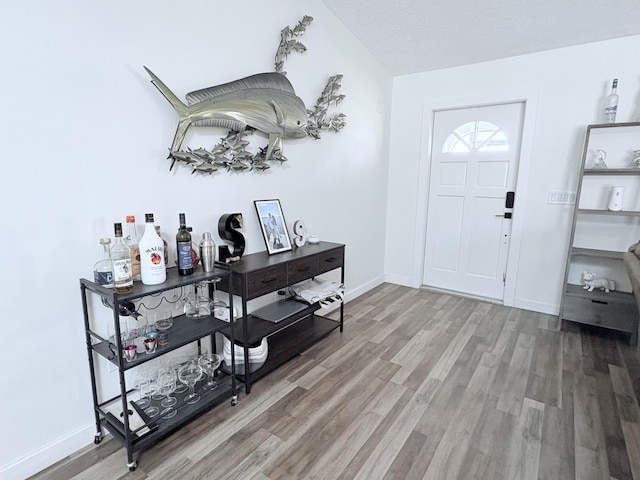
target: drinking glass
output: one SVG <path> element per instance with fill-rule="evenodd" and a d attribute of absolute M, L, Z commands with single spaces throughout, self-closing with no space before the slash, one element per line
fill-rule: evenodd
<path fill-rule="evenodd" d="M 217 369 L 220 365 L 221 361 L 221 357 L 219 355 L 210 353 L 204 353 L 198 357 L 198 363 L 203 369 L 207 376 L 208 380 L 203 387 L 203 389 L 208 390 L 212 390 L 217 386 L 217 382 L 214 380 L 214 376 Z"/>
<path fill-rule="evenodd" d="M 139 387 L 141 399 L 137 403 L 146 415 L 151 418 L 155 417 L 159 412 L 159 408 L 151 404 L 151 399 L 154 394 L 156 394 L 156 390 L 157 384 L 154 378 L 152 378 L 152 371 L 147 368 L 140 367 Z"/>
<path fill-rule="evenodd" d="M 189 356 L 182 355 L 173 358 L 169 361 L 169 365 L 174 371 L 177 377 L 179 369 L 190 362 L 194 362 L 195 360 L 194 358 Z M 176 393 L 183 393 L 188 390 L 188 386 L 182 383 L 178 383 L 174 391 Z"/>
<path fill-rule="evenodd" d="M 161 406 L 165 408 L 161 411 L 162 418 L 166 419 L 171 418 L 176 415 L 177 411 L 173 407 L 177 404 L 177 399 L 170 395 L 175 391 L 176 383 L 176 372 L 171 368 L 167 367 L 159 372 L 157 382 L 159 391 L 165 395 L 165 397 L 161 402 Z"/>
<path fill-rule="evenodd" d="M 228 307 L 227 303 L 217 298 L 217 285 L 222 279 L 221 277 L 217 277 L 207 281 L 213 285 L 213 291 L 212 302 L 211 307 L 214 313 L 214 316 L 221 319 L 224 315 L 225 311 Z"/>
<path fill-rule="evenodd" d="M 203 281 L 194 285 L 195 291 L 194 293 L 190 293 L 186 295 L 184 309 L 185 315 L 189 318 L 195 318 L 195 319 L 207 317 L 211 315 L 211 300 L 208 296 L 201 293 L 201 289 L 207 284 Z"/>
<path fill-rule="evenodd" d="M 189 362 L 181 367 L 178 372 L 178 379 L 183 383 L 188 386 L 189 392 L 186 398 L 188 404 L 194 404 L 200 400 L 200 396 L 195 393 L 195 384 L 203 376 L 203 369 L 197 362 Z"/>

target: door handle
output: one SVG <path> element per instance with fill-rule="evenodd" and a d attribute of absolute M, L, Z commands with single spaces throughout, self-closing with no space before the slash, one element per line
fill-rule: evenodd
<path fill-rule="evenodd" d="M 512 217 L 512 212 L 506 212 L 502 214 L 495 214 L 495 217 L 503 217 L 507 219 L 511 219 Z"/>

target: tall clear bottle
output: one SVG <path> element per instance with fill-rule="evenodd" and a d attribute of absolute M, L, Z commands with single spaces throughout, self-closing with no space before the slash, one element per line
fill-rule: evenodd
<path fill-rule="evenodd" d="M 150 285 L 155 285 L 160 284 L 166 281 L 165 252 L 164 243 L 160 236 L 156 233 L 154 222 L 154 215 L 148 212 L 145 216 L 145 231 L 139 243 L 141 266 L 141 279 L 143 284 Z"/>
<path fill-rule="evenodd" d="M 113 288 L 113 267 L 110 250 L 111 239 L 107 238 L 103 238 L 98 242 L 102 245 L 103 249 L 102 259 L 95 263 L 93 268 L 94 272 L 94 280 L 97 284 L 107 288 Z"/>
<path fill-rule="evenodd" d="M 180 213 L 179 216 L 180 227 L 176 236 L 176 241 L 178 261 L 178 271 L 180 275 L 188 275 L 192 274 L 194 270 L 193 266 L 192 245 L 192 238 L 186 226 L 185 213 Z"/>
<path fill-rule="evenodd" d="M 617 87 L 618 79 L 614 79 L 612 85 L 611 93 L 607 97 L 606 99 L 604 115 L 606 123 L 615 123 L 616 116 L 619 97 L 617 93 Z"/>
<path fill-rule="evenodd" d="M 113 273 L 114 289 L 116 293 L 123 294 L 131 292 L 133 288 L 132 265 L 130 248 L 128 247 L 123 238 L 122 223 L 114 223 L 115 242 L 111 249 L 111 256 L 113 264 Z"/>
<path fill-rule="evenodd" d="M 133 282 L 141 280 L 140 266 L 140 259 L 139 242 L 140 238 L 137 232 L 135 221 L 135 216 L 131 215 L 126 216 L 127 232 L 125 239 L 131 251 L 132 271 Z"/>

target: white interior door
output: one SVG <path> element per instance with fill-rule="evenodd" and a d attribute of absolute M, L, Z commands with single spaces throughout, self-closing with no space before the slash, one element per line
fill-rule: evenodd
<path fill-rule="evenodd" d="M 428 204 L 426 246 L 423 283 L 429 286 L 503 301 L 511 226 L 511 215 L 517 214 L 517 208 L 506 208 L 507 193 L 514 190 L 521 143 L 524 103 L 519 102 L 505 104 L 439 111 L 434 114 Z"/>

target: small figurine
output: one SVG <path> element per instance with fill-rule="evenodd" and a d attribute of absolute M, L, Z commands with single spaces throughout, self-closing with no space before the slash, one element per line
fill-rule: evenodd
<path fill-rule="evenodd" d="M 640 150 L 634 150 L 633 153 L 633 157 L 631 161 L 630 162 L 630 166 L 633 168 L 640 168 Z"/>
<path fill-rule="evenodd" d="M 608 168 L 605 162 L 607 153 L 602 149 L 598 149 L 597 152 L 596 158 L 594 160 L 594 164 L 592 168 L 604 168 L 604 169 Z"/>
<path fill-rule="evenodd" d="M 613 280 L 609 280 L 605 278 L 596 278 L 596 273 L 590 273 L 584 270 L 583 275 L 583 280 L 585 284 L 583 288 L 588 290 L 590 292 L 597 288 L 601 289 L 608 293 L 612 290 L 615 290 L 615 283 Z"/>

